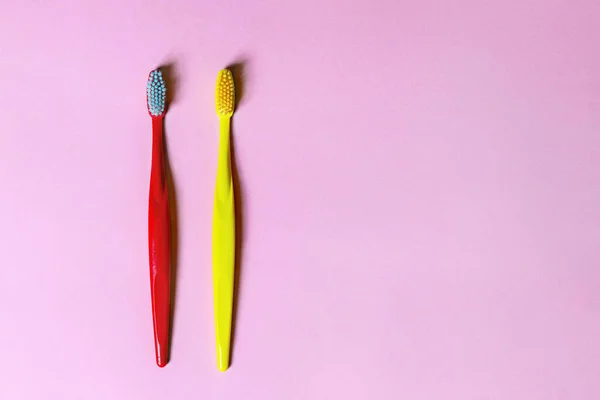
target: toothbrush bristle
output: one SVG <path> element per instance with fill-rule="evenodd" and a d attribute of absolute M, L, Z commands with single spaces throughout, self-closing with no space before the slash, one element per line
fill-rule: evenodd
<path fill-rule="evenodd" d="M 231 117 L 233 113 L 235 104 L 234 83 L 233 76 L 230 70 L 224 69 L 219 72 L 217 79 L 215 96 L 216 110 L 218 117 Z"/>
<path fill-rule="evenodd" d="M 148 110 L 151 116 L 160 116 L 165 113 L 166 105 L 166 88 L 161 71 L 157 69 L 150 72 L 147 84 L 147 102 Z"/>

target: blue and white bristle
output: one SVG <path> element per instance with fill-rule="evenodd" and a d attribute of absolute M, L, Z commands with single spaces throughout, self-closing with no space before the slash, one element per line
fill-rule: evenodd
<path fill-rule="evenodd" d="M 149 113 L 153 116 L 160 116 L 165 112 L 166 102 L 166 88 L 161 71 L 157 69 L 151 72 L 147 84 L 147 102 Z"/>

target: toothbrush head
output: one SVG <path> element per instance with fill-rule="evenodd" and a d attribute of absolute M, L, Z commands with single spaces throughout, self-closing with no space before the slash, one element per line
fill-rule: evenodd
<path fill-rule="evenodd" d="M 152 117 L 160 117 L 164 116 L 166 109 L 166 89 L 161 70 L 157 69 L 150 72 L 147 84 L 147 105 L 149 113 Z"/>
<path fill-rule="evenodd" d="M 230 117 L 233 115 L 235 103 L 235 94 L 233 76 L 230 70 L 226 69 L 221 69 L 218 74 L 216 85 L 215 98 L 216 110 L 218 117 Z"/>

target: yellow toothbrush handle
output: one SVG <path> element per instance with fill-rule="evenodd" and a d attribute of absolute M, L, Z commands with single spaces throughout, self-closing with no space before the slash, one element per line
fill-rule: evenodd
<path fill-rule="evenodd" d="M 220 120 L 220 138 L 213 221 L 212 251 L 213 263 L 213 282 L 217 361 L 219 370 L 224 371 L 229 367 L 234 281 L 235 247 L 235 228 L 234 193 L 231 169 L 230 148 L 230 119 L 223 116 Z"/>

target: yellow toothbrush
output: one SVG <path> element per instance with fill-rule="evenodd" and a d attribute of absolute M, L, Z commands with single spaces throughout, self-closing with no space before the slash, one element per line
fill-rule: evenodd
<path fill-rule="evenodd" d="M 229 367 L 232 318 L 234 275 L 235 253 L 235 229 L 234 196 L 230 152 L 230 122 L 234 109 L 234 85 L 232 73 L 226 69 L 222 69 L 218 74 L 215 93 L 216 111 L 219 118 L 220 130 L 219 147 L 212 234 L 213 283 L 217 362 L 220 371 L 224 371 Z"/>

